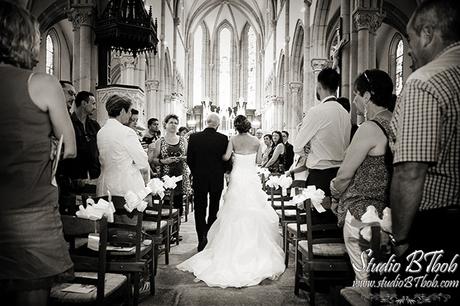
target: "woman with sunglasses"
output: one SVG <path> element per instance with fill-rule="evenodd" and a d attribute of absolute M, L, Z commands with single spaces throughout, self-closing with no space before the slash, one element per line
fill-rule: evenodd
<path fill-rule="evenodd" d="M 365 269 L 358 269 L 362 266 L 361 249 L 358 242 L 360 229 L 365 225 L 360 221 L 369 206 L 374 206 L 382 219 L 383 209 L 389 205 L 389 192 L 391 173 L 391 158 L 387 138 L 392 114 L 388 108 L 391 107 L 393 86 L 391 78 L 386 72 L 375 69 L 366 71 L 358 76 L 354 84 L 356 96 L 354 102 L 359 113 L 364 115 L 365 120 L 360 126 L 346 152 L 345 158 L 336 176 L 331 182 L 331 192 L 334 198 L 339 200 L 337 211 L 339 223 L 343 228 L 345 244 L 352 263 L 357 281 L 367 281 L 368 275 Z M 346 290 L 355 290 L 365 298 L 369 298 L 369 289 L 354 287 Z"/>

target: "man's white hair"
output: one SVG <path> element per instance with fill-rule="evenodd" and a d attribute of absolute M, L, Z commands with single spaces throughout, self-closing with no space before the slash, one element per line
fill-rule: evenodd
<path fill-rule="evenodd" d="M 207 127 L 216 128 L 220 125 L 220 117 L 215 113 L 210 113 L 207 117 L 206 119 Z"/>

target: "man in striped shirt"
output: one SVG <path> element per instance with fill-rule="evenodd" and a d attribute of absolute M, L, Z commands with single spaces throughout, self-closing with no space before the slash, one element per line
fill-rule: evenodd
<path fill-rule="evenodd" d="M 452 241 L 452 235 L 460 231 L 460 70 L 460 9 L 458 0 L 429 0 L 424 2 L 416 9 L 407 26 L 411 54 L 416 71 L 409 76 L 396 107 L 391 125 L 393 135 L 390 144 L 394 152 L 394 172 L 391 190 L 391 202 L 393 225 L 393 244 L 396 254 L 403 257 L 415 250 L 422 250 L 426 252 L 437 250 L 445 250 L 444 261 L 450 261 L 459 251 L 459 244 Z"/>

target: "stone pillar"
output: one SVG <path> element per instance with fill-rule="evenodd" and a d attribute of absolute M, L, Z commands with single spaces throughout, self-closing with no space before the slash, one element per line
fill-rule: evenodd
<path fill-rule="evenodd" d="M 299 96 L 301 90 L 303 85 L 301 82 L 290 82 L 289 85 L 291 102 L 290 109 L 290 118 L 288 127 L 288 131 L 290 135 L 295 136 L 296 131 L 295 127 L 301 122 L 302 118 L 302 102 Z"/>
<path fill-rule="evenodd" d="M 272 67 L 273 75 L 272 86 L 272 90 L 271 94 L 276 96 L 277 92 L 277 71 L 276 67 L 277 61 L 277 56 L 276 51 L 277 53 L 276 43 L 277 29 L 276 31 L 277 21 L 278 20 L 274 19 L 271 21 L 271 25 L 273 34 L 273 48 L 272 52 L 273 58 L 273 69 Z"/>
<path fill-rule="evenodd" d="M 349 75 L 350 67 L 350 44 L 346 44 L 342 47 L 341 54 L 341 96 L 345 97 L 350 99 L 350 73 Z M 350 0 L 341 0 L 340 13 L 342 21 L 342 27 L 341 25 L 342 33 L 342 38 L 349 42 L 350 40 Z"/>
<path fill-rule="evenodd" d="M 283 92 L 282 94 L 284 98 L 283 113 L 283 119 L 281 129 L 289 128 L 289 122 L 291 118 L 289 109 L 292 108 L 292 99 L 290 99 L 290 91 L 289 87 L 290 77 L 290 68 L 289 70 L 290 62 L 290 50 L 289 45 L 290 39 L 289 34 L 289 19 L 290 1 L 286 1 L 285 4 L 285 29 L 284 27 L 285 32 L 284 34 L 285 38 L 284 43 L 285 41 L 284 48 L 284 77 Z"/>
<path fill-rule="evenodd" d="M 303 102 L 302 108 L 299 112 L 303 113 L 305 112 L 314 105 L 314 91 L 312 87 L 312 79 L 311 81 L 312 72 L 309 66 L 304 64 L 311 61 L 310 51 L 311 37 L 310 16 L 310 12 L 312 1 L 310 0 L 304 0 L 304 60 L 303 83 Z"/>
<path fill-rule="evenodd" d="M 72 81 L 75 88 L 78 93 L 80 86 L 80 25 L 77 16 L 79 15 L 73 10 L 69 11 L 68 19 L 72 22 L 73 28 L 73 41 L 72 64 Z"/>
<path fill-rule="evenodd" d="M 95 10 L 95 3 L 92 1 L 84 1 L 75 0 L 70 1 L 69 18 L 73 25 L 74 35 L 74 46 L 73 63 L 75 82 L 78 83 L 77 87 L 79 91 L 85 90 L 90 91 L 92 87 L 91 81 L 92 63 L 93 27 L 96 13 Z M 78 71 L 74 70 L 78 67 Z"/>
<path fill-rule="evenodd" d="M 177 53 L 177 39 L 178 31 L 180 23 L 180 18 L 176 17 L 175 16 L 173 20 L 174 24 L 173 41 L 172 67 L 173 86 L 172 90 L 173 92 L 177 92 L 177 71 L 176 67 Z"/>
<path fill-rule="evenodd" d="M 311 60 L 311 65 L 313 72 L 314 82 L 311 83 L 310 86 L 313 86 L 314 90 L 315 101 L 315 105 L 321 102 L 316 99 L 316 91 L 317 77 L 320 71 L 325 68 L 329 66 L 331 64 L 329 60 L 327 59 L 316 58 Z"/>
<path fill-rule="evenodd" d="M 375 33 L 380 26 L 383 20 L 384 14 L 381 13 L 382 7 L 365 7 L 357 6 L 353 13 L 353 20 L 358 32 L 358 68 L 357 66 L 358 73 L 362 73 L 365 70 L 371 68 L 371 69 L 376 67 Z"/>

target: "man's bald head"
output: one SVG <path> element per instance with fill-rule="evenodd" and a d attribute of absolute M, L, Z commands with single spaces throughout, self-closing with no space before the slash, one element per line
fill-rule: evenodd
<path fill-rule="evenodd" d="M 210 113 L 207 117 L 206 119 L 207 127 L 217 129 L 220 124 L 220 120 L 219 116 L 215 113 Z"/>

